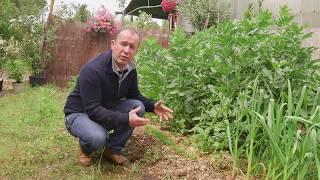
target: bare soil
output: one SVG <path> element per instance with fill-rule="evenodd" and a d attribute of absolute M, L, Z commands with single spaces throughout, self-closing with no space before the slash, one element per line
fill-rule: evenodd
<path fill-rule="evenodd" d="M 227 153 L 219 153 L 215 159 L 213 155 L 198 153 L 195 159 L 188 158 L 177 154 L 173 149 L 168 146 L 163 144 L 152 136 L 144 132 L 144 128 L 136 128 L 131 139 L 129 141 L 126 149 L 124 153 L 131 162 L 129 166 L 132 166 L 132 164 L 139 163 L 140 166 L 138 178 L 147 180 L 170 179 L 230 179 L 232 161 L 231 156 Z M 182 148 L 183 146 L 181 137 L 175 140 Z M 197 152 L 191 147 L 183 147 L 187 151 L 192 151 Z"/>

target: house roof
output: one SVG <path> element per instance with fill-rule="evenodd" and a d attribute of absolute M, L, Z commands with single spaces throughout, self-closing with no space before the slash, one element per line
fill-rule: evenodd
<path fill-rule="evenodd" d="M 125 7 L 124 14 L 129 15 L 133 15 L 138 16 L 140 10 L 152 15 L 152 18 L 165 19 L 169 18 L 168 17 L 168 13 L 162 11 L 161 5 L 162 0 L 131 0 L 127 7 L 126 8 Z"/>

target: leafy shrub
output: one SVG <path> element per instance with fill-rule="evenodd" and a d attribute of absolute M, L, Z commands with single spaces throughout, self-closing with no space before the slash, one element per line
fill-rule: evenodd
<path fill-rule="evenodd" d="M 21 59 L 8 59 L 5 63 L 5 70 L 8 75 L 9 78 L 15 80 L 16 83 L 18 83 L 22 82 L 23 75 L 26 71 L 27 70 L 27 66 L 25 60 Z"/>
<path fill-rule="evenodd" d="M 218 23 L 223 21 L 229 18 L 231 13 L 230 11 L 229 4 L 225 2 L 227 1 L 215 0 L 196 0 L 198 1 L 190 0 L 183 0 L 181 4 L 180 2 L 178 6 L 178 11 L 182 13 L 182 14 L 186 16 L 195 29 L 199 30 L 203 30 L 214 25 L 217 25 Z"/>
<path fill-rule="evenodd" d="M 307 85 L 315 90 L 319 82 L 319 74 L 313 64 L 311 57 L 314 47 L 302 47 L 302 41 L 312 35 L 304 33 L 303 28 L 294 22 L 287 7 L 283 7 L 278 17 L 273 19 L 270 11 L 263 11 L 256 15 L 250 15 L 239 21 L 221 23 L 218 27 L 212 27 L 206 31 L 197 33 L 190 38 L 186 36 L 182 30 L 176 30 L 170 39 L 169 49 L 162 49 L 152 41 L 147 42 L 143 45 L 137 58 L 140 71 L 143 88 L 157 92 L 175 111 L 175 119 L 172 123 L 172 129 L 184 133 L 193 132 L 206 142 L 214 142 L 211 147 L 216 149 L 225 148 L 227 144 L 226 128 L 224 120 L 233 121 L 238 110 L 236 104 L 239 93 L 246 89 L 259 77 L 257 83 L 260 90 L 267 93 L 262 94 L 264 99 L 272 98 L 277 99 L 282 96 L 281 91 L 287 88 L 287 80 L 292 81 L 292 90 L 294 94 L 300 86 Z M 150 95 L 156 97 L 155 93 Z"/>

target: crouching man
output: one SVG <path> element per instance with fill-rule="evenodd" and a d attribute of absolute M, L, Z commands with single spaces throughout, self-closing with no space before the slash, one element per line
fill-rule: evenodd
<path fill-rule="evenodd" d="M 143 116 L 145 112 L 153 112 L 165 120 L 171 119 L 173 111 L 164 105 L 161 101 L 155 102 L 141 95 L 139 91 L 137 79 L 137 72 L 132 61 L 138 50 L 140 42 L 140 38 L 138 34 L 135 30 L 127 28 L 121 30 L 115 34 L 114 38 L 111 42 L 111 49 L 95 58 L 91 61 L 83 66 L 80 72 L 74 89 L 68 96 L 64 109 L 66 127 L 69 133 L 79 139 L 79 148 L 78 159 L 80 164 L 84 166 L 90 166 L 92 161 L 92 153 L 102 148 L 105 148 L 104 157 L 109 159 L 117 165 L 124 165 L 128 160 L 121 153 L 127 141 L 132 134 L 134 127 L 143 126 L 151 121 Z"/>

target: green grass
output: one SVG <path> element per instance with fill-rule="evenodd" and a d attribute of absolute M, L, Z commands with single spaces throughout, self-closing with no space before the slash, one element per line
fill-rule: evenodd
<path fill-rule="evenodd" d="M 107 163 L 100 163 L 99 158 L 95 158 L 94 165 L 88 168 L 84 168 L 78 165 L 76 157 L 78 144 L 76 139 L 69 135 L 64 126 L 64 122 L 63 107 L 67 93 L 52 87 L 41 87 L 39 88 L 26 88 L 21 94 L 8 94 L 0 98 L 0 142 L 1 146 L 0 151 L 0 179 L 4 178 L 17 179 L 44 179 L 48 178 L 53 179 L 113 179 L 134 178 L 136 173 L 137 165 L 132 169 L 119 168 Z"/>
<path fill-rule="evenodd" d="M 32 88 L 28 87 L 21 93 L 15 94 L 10 93 L 0 98 L 0 142 L 1 146 L 0 151 L 0 179 L 6 178 L 13 179 L 136 179 L 142 176 L 144 170 L 147 166 L 160 160 L 163 156 L 159 149 L 152 148 L 147 150 L 142 159 L 133 163 L 128 167 L 119 167 L 112 164 L 101 159 L 101 153 L 94 153 L 94 163 L 91 167 L 85 168 L 78 165 L 77 160 L 78 140 L 70 135 L 65 129 L 64 120 L 63 108 L 68 92 L 52 87 L 49 86 L 45 87 Z M 197 159 L 195 155 L 189 152 L 186 152 L 182 146 L 178 146 L 169 136 L 151 126 L 146 126 L 146 132 L 170 147 L 179 155 L 193 159 Z"/>

